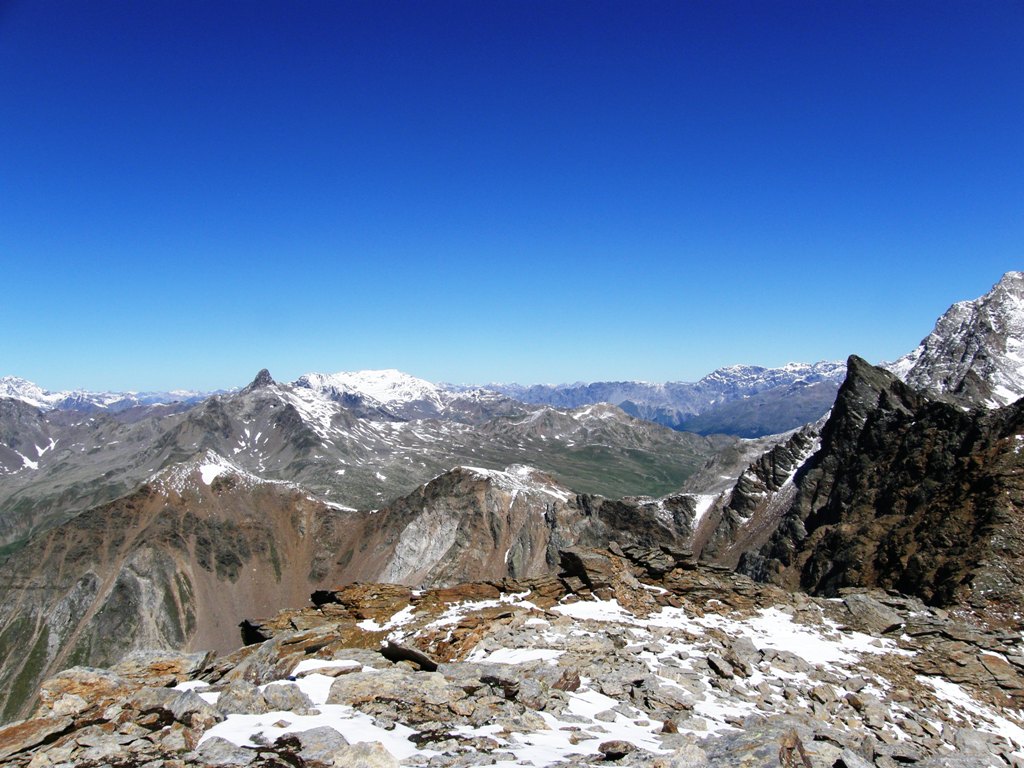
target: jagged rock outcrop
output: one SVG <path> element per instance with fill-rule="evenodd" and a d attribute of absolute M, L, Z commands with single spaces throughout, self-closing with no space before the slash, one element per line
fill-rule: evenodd
<path fill-rule="evenodd" d="M 775 531 L 784 512 L 796 493 L 796 475 L 818 448 L 821 424 L 817 423 L 797 431 L 762 454 L 743 471 L 728 494 L 724 494 L 706 516 L 705 523 L 697 533 L 694 546 L 705 561 L 735 568 L 742 554 L 761 547 Z"/>
<path fill-rule="evenodd" d="M 888 367 L 910 386 L 942 395 L 971 406 L 997 407 L 1010 404 L 1024 395 L 1024 272 L 1015 271 L 1006 273 L 989 293 L 975 300 L 955 303 L 937 322 L 934 329 L 917 348 Z"/>
<path fill-rule="evenodd" d="M 988 631 L 916 601 L 879 592 L 849 592 L 839 600 L 817 600 L 694 563 L 681 552 L 633 547 L 623 551 L 574 549 L 561 554 L 567 569 L 556 577 L 479 583 L 416 591 L 371 584 L 349 585 L 318 595 L 318 607 L 283 612 L 263 623 L 267 637 L 221 659 L 158 657 L 108 670 L 74 667 L 47 681 L 33 718 L 0 728 L 0 759 L 17 768 L 52 765 L 293 766 L 466 766 L 506 762 L 521 765 L 753 768 L 845 766 L 855 768 L 1010 766 L 1024 762 L 1024 730 L 1019 712 L 1024 692 L 1024 664 L 1020 635 Z"/>
<path fill-rule="evenodd" d="M 277 385 L 275 381 L 272 377 L 268 369 L 265 368 L 260 370 L 250 384 L 241 390 L 244 394 L 260 389 Z"/>
<path fill-rule="evenodd" d="M 993 621 L 1020 627 L 1019 606 L 1024 597 L 1022 516 L 1024 512 L 1024 402 L 994 410 L 969 411 L 912 388 L 887 372 L 852 356 L 848 363 L 849 373 L 821 435 L 821 447 L 795 477 L 795 492 L 765 546 L 743 557 L 739 569 L 753 576 L 819 594 L 835 594 L 844 587 L 880 587 L 919 597 L 936 606 L 966 606 Z"/>

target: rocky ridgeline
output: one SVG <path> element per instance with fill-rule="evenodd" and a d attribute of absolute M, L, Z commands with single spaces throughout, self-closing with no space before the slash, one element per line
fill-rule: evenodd
<path fill-rule="evenodd" d="M 791 593 L 718 568 L 698 567 L 687 551 L 633 546 L 603 550 L 576 548 L 562 551 L 560 576 L 478 583 L 422 591 L 387 584 L 357 584 L 313 594 L 314 606 L 241 625 L 247 645 L 229 656 L 134 652 L 110 670 L 76 667 L 45 681 L 34 718 L 0 728 L 0 762 L 13 766 L 424 766 L 524 765 L 771 766 L 806 768 L 1024 766 L 1024 648 L 1019 635 L 988 630 L 911 599 L 884 592 L 847 592 L 829 601 Z"/>

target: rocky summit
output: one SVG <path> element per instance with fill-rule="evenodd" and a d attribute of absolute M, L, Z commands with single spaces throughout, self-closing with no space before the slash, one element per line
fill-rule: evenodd
<path fill-rule="evenodd" d="M 561 551 L 559 575 L 534 579 L 489 581 L 423 590 L 385 584 L 353 584 L 314 593 L 314 606 L 243 626 L 249 645 L 229 655 L 136 652 L 109 669 L 73 667 L 46 681 L 33 717 L 0 728 L 0 759 L 8 766 L 254 766 L 592 766 L 850 768 L 1024 766 L 1024 652 L 1019 635 L 989 630 L 915 600 L 880 591 L 847 591 L 829 600 L 793 594 L 723 570 L 698 566 L 686 551 L 633 546 L 603 550 L 575 548 Z"/>

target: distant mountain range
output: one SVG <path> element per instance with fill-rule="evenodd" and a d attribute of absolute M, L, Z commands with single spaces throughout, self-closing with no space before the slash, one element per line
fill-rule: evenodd
<path fill-rule="evenodd" d="M 845 364 L 841 362 L 820 362 L 815 364 L 793 363 L 779 368 L 739 365 L 718 369 L 696 382 L 672 382 L 660 384 L 629 381 L 526 386 L 491 384 L 488 388 L 512 397 L 521 402 L 569 408 L 600 402 L 613 403 L 632 415 L 680 430 L 708 434 L 720 433 L 746 437 L 756 437 L 784 432 L 816 419 L 827 411 L 845 374 Z"/>
<path fill-rule="evenodd" d="M 828 410 L 845 373 L 844 362 L 821 362 L 813 364 L 793 363 L 780 368 L 740 365 L 719 369 L 696 382 L 645 383 L 633 381 L 562 385 L 491 384 L 484 386 L 434 384 L 396 370 L 345 372 L 332 374 L 308 373 L 291 383 L 290 387 L 310 390 L 351 408 L 360 408 L 363 415 L 396 420 L 435 418 L 471 423 L 490 413 L 516 411 L 515 404 L 544 405 L 565 410 L 601 403 L 616 405 L 631 416 L 667 426 L 678 431 L 756 437 L 783 432 L 818 418 Z M 16 399 L 41 409 L 116 413 L 151 405 L 177 409 L 200 402 L 213 394 L 224 394 L 234 390 L 205 393 L 189 391 L 122 393 L 76 391 L 50 392 L 27 380 L 9 376 L 0 379 L 0 397 Z"/>
<path fill-rule="evenodd" d="M 168 392 L 95 392 L 80 390 L 53 392 L 46 390 L 27 380 L 14 376 L 2 376 L 0 380 L 0 398 L 13 398 L 44 410 L 106 411 L 118 412 L 142 406 L 193 404 L 215 393 L 180 390 Z"/>
<path fill-rule="evenodd" d="M 304 377 L 293 384 L 278 384 L 263 370 L 251 384 L 236 392 L 213 396 L 187 407 L 150 406 L 121 411 L 42 410 L 18 399 L 0 398 L 0 544 L 13 544 L 95 505 L 120 497 L 164 468 L 212 451 L 241 470 L 272 480 L 297 483 L 319 498 L 345 507 L 370 509 L 407 492 L 458 464 L 500 469 L 516 463 L 541 467 L 575 490 L 608 496 L 661 495 L 679 488 L 692 473 L 735 438 L 694 436 L 634 418 L 613 406 L 598 404 L 568 411 L 520 403 L 499 394 L 480 390 L 450 393 L 403 374 L 384 372 Z"/>
<path fill-rule="evenodd" d="M 383 418 L 406 419 L 441 418 L 470 423 L 502 407 L 500 395 L 519 403 L 569 409 L 600 403 L 614 404 L 632 416 L 683 431 L 753 438 L 787 431 L 820 418 L 830 407 L 846 372 L 845 362 L 824 361 L 811 364 L 793 363 L 777 368 L 738 364 L 718 369 L 696 382 L 613 381 L 552 385 L 489 384 L 482 386 L 434 384 L 395 370 L 344 372 L 332 374 L 308 373 L 290 385 L 310 390 Z M 975 392 L 976 399 L 997 404 L 1011 403 L 1024 389 L 1019 373 L 1024 361 L 1024 350 L 1017 340 L 1024 335 L 1024 295 L 1019 272 L 1010 272 L 983 298 L 954 304 L 916 349 L 891 364 L 882 364 L 907 382 L 937 393 Z M 138 393 L 130 392 L 48 391 L 25 379 L 7 375 L 0 379 L 0 397 L 17 399 L 41 409 L 117 412 L 150 405 L 173 406 L 192 405 L 214 394 L 186 390 Z M 515 408 L 506 402 L 507 412 Z"/>

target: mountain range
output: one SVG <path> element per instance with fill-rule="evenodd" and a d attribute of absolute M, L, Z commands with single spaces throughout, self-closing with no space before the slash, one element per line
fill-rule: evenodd
<path fill-rule="evenodd" d="M 701 391 L 729 390 L 732 404 L 824 385 L 839 387 L 825 410 L 784 433 L 755 439 L 697 436 L 636 419 L 614 404 L 573 404 L 573 387 L 562 394 L 566 407 L 526 402 L 491 389 L 441 388 L 392 371 L 308 376 L 280 385 L 264 370 L 246 387 L 189 405 L 138 405 L 121 411 L 42 408 L 17 398 L 0 399 L 0 522 L 8 552 L 0 586 L 0 691 L 5 719 L 28 714 L 42 678 L 74 663 L 111 664 L 135 648 L 231 650 L 237 644 L 239 620 L 248 643 L 273 643 L 260 618 L 347 583 L 374 581 L 443 588 L 462 582 L 561 578 L 571 593 L 599 596 L 596 555 L 565 555 L 580 547 L 646 563 L 640 570 L 668 580 L 669 575 L 738 573 L 803 595 L 847 599 L 852 593 L 901 594 L 1000 638 L 1002 662 L 1024 669 L 1020 640 L 1024 541 L 1021 537 L 1024 367 L 1024 273 L 1010 272 L 984 297 L 952 306 L 917 349 L 881 368 L 852 355 L 846 363 L 793 366 L 785 376 L 761 369 L 731 369 Z M 640 397 L 641 388 L 602 389 L 604 399 Z M 881 752 L 868 765 L 890 766 Z"/>
<path fill-rule="evenodd" d="M 402 420 L 440 418 L 471 423 L 502 408 L 514 409 L 513 403 L 550 406 L 564 411 L 601 403 L 615 405 L 632 416 L 682 431 L 752 437 L 781 433 L 817 419 L 828 410 L 846 370 L 842 362 L 821 362 L 813 364 L 794 363 L 778 368 L 738 365 L 718 369 L 696 382 L 672 382 L 657 384 L 636 381 L 580 383 L 568 385 L 489 384 L 482 386 L 434 384 L 396 370 L 304 374 L 288 386 L 316 392 L 332 400 L 361 408 L 363 414 Z M 19 377 L 0 377 L 0 398 L 16 399 L 40 409 L 116 413 L 150 406 L 177 409 L 200 402 L 213 394 L 237 393 L 238 389 L 207 393 L 180 390 L 166 393 L 124 393 L 77 391 L 51 392 Z"/>

